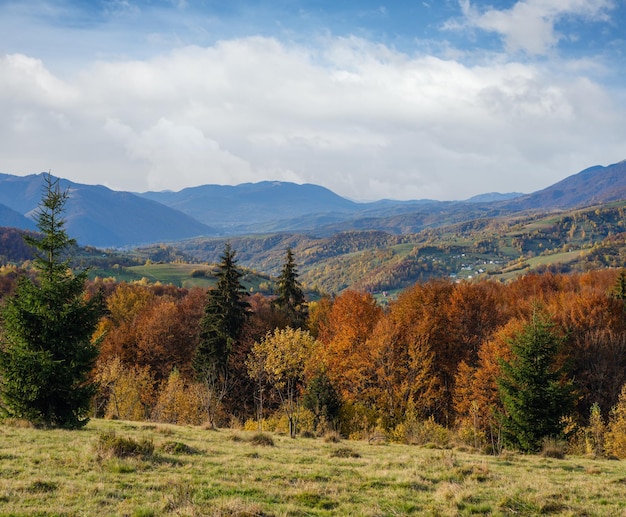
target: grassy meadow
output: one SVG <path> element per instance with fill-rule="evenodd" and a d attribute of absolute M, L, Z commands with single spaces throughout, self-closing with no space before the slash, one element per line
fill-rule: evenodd
<path fill-rule="evenodd" d="M 265 443 L 256 433 L 230 430 L 212 431 L 198 427 L 92 420 L 82 431 L 38 430 L 8 422 L 0 423 L 0 515 L 99 515 L 158 516 L 162 515 L 273 516 L 348 515 L 352 516 L 441 515 L 523 515 L 614 516 L 626 514 L 626 464 L 618 461 L 575 457 L 555 459 L 509 453 L 496 457 L 454 449 L 441 450 L 402 445 L 347 441 L 332 442 L 319 438 L 291 438 L 268 434 L 274 445 Z M 137 451 L 107 448 L 112 439 L 139 445 Z"/>
<path fill-rule="evenodd" d="M 119 281 L 132 282 L 144 279 L 150 283 L 170 284 L 178 287 L 189 288 L 197 287 L 206 289 L 215 285 L 216 281 L 212 274 L 213 268 L 204 264 L 172 263 L 150 263 L 136 266 L 118 267 L 107 269 L 92 268 L 89 272 L 91 278 L 100 277 L 112 277 Z M 268 275 L 262 275 L 249 271 L 244 271 L 242 282 L 243 286 L 251 292 L 268 292 L 272 286 L 272 282 Z"/>

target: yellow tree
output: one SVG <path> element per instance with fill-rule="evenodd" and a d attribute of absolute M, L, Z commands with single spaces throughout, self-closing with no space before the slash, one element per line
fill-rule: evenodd
<path fill-rule="evenodd" d="M 303 381 L 305 367 L 308 359 L 316 344 L 315 340 L 308 331 L 288 327 L 283 329 L 275 329 L 253 345 L 248 362 L 250 377 L 257 377 L 264 374 L 279 396 L 289 424 L 290 435 L 293 439 L 296 435 L 300 408 L 300 389 Z"/>
<path fill-rule="evenodd" d="M 607 452 L 621 459 L 626 459 L 626 383 L 622 388 L 616 405 L 612 410 L 610 416 L 610 420 L 606 437 L 606 448 Z"/>
<path fill-rule="evenodd" d="M 104 413 L 107 418 L 139 421 L 148 419 L 154 403 L 155 393 L 155 383 L 153 375 L 148 367 L 130 366 L 124 365 L 118 356 L 104 362 L 100 362 L 95 372 L 95 379 L 98 383 L 100 388 L 99 398 L 105 405 Z"/>

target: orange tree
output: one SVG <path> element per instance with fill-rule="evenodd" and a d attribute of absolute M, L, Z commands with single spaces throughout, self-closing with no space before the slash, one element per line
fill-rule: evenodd
<path fill-rule="evenodd" d="M 354 402 L 356 398 L 360 397 L 372 376 L 373 362 L 367 342 L 382 314 L 382 310 L 370 294 L 353 291 L 346 291 L 336 298 L 327 316 L 319 324 L 319 339 L 324 345 L 320 350 L 325 366 L 326 373 L 343 400 Z"/>

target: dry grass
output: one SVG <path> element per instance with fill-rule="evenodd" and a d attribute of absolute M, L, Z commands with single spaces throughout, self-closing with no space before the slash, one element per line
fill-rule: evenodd
<path fill-rule="evenodd" d="M 260 447 L 252 443 L 253 432 L 222 430 L 209 432 L 198 427 L 160 427 L 125 422 L 93 420 L 81 431 L 39 430 L 0 423 L 0 515 L 107 515 L 150 516 L 173 515 L 255 516 L 342 515 L 380 516 L 389 515 L 588 515 L 609 516 L 626 514 L 626 466 L 624 462 L 572 457 L 559 459 L 512 454 L 494 458 L 455 450 L 438 450 L 397 444 L 371 445 L 364 441 L 349 441 L 340 445 L 320 439 L 291 439 L 285 436 L 271 435 L 275 447 Z M 102 453 L 102 436 L 127 439 L 131 444 L 154 444 L 153 453 L 128 456 Z"/>

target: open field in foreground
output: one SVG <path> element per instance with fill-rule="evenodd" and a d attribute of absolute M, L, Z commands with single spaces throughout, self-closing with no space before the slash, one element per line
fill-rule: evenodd
<path fill-rule="evenodd" d="M 199 428 L 94 420 L 82 431 L 43 431 L 0 423 L 0 515 L 118 515 L 141 516 L 159 515 L 282 516 L 336 515 L 367 516 L 400 515 L 626 515 L 626 466 L 624 462 L 572 457 L 562 460 L 512 454 L 494 457 L 454 450 L 440 450 L 392 444 L 378 445 L 352 441 L 327 443 L 323 440 L 272 435 L 274 446 L 254 443 L 255 433 L 226 430 L 212 431 Z M 131 438 L 147 446 L 145 456 L 119 458 L 104 447 L 113 430 L 116 438 Z"/>

